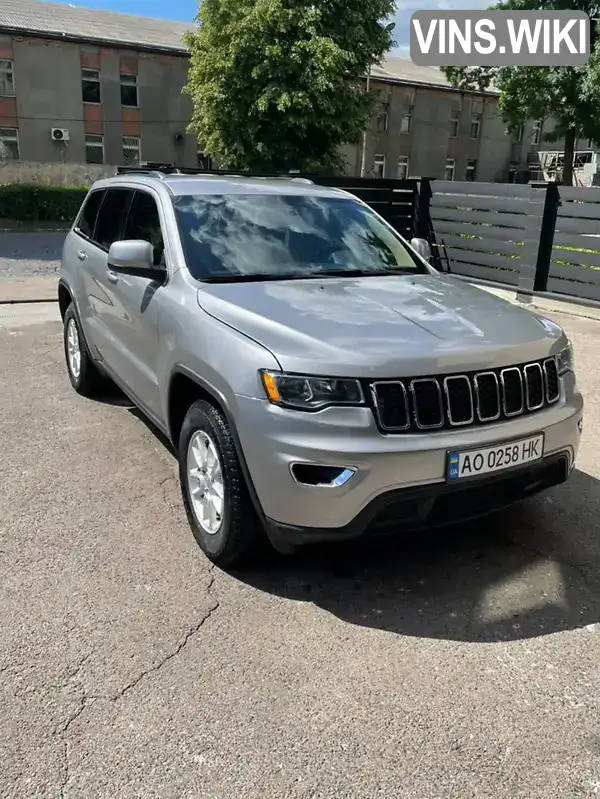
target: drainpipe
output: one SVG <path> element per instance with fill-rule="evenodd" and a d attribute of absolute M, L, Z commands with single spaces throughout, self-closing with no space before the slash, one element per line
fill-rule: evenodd
<path fill-rule="evenodd" d="M 361 166 L 360 177 L 363 178 L 366 176 L 366 159 L 367 139 L 369 123 L 365 128 L 364 133 L 363 131 L 362 149 Z M 370 90 L 371 66 L 369 66 L 366 83 L 366 88 L 367 94 Z"/>

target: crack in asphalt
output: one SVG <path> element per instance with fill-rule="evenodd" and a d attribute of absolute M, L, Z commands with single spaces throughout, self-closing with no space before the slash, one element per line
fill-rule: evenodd
<path fill-rule="evenodd" d="M 71 779 L 70 766 L 71 757 L 68 736 L 70 727 L 82 714 L 87 707 L 98 701 L 115 703 L 124 697 L 149 676 L 157 673 L 169 662 L 182 652 L 191 640 L 201 629 L 221 604 L 216 600 L 196 624 L 190 628 L 179 642 L 176 647 L 155 664 L 144 670 L 115 694 L 111 696 L 99 694 L 87 694 L 83 685 L 79 681 L 77 685 L 79 692 L 79 699 L 78 706 L 62 726 L 54 732 L 59 735 L 63 747 L 62 762 L 62 777 L 60 787 L 60 799 L 65 799 L 68 786 Z M 82 658 L 67 680 L 67 685 L 76 681 L 83 667 L 92 653 Z M 215 582 L 214 563 L 209 566 L 210 577 L 207 588 L 207 596 L 211 593 Z"/>
<path fill-rule="evenodd" d="M 84 686 L 79 682 L 77 686 L 79 693 L 79 705 L 76 710 L 66 721 L 59 730 L 55 731 L 60 736 L 63 750 L 62 761 L 62 777 L 60 787 L 60 798 L 64 799 L 66 788 L 70 779 L 69 768 L 70 761 L 69 752 L 69 744 L 66 736 L 71 725 L 81 714 L 87 705 L 87 701 L 85 695 Z M 66 685 L 77 681 L 79 675 L 85 664 L 93 653 L 89 653 L 80 660 L 72 673 L 68 676 Z"/>
<path fill-rule="evenodd" d="M 161 492 L 165 504 L 171 509 L 181 509 L 180 503 L 174 502 L 171 496 L 171 491 L 169 483 L 174 482 L 177 486 L 178 480 L 178 476 L 175 474 L 171 474 L 161 480 L 158 487 Z"/>
<path fill-rule="evenodd" d="M 120 700 L 132 690 L 143 680 L 150 675 L 156 673 L 167 663 L 175 657 L 185 648 L 188 643 L 199 631 L 205 623 L 219 607 L 219 603 L 217 601 L 206 613 L 198 623 L 189 630 L 174 650 L 168 654 L 156 664 L 143 671 L 133 680 L 124 686 L 117 694 L 112 696 L 91 694 L 86 697 L 87 701 L 98 700 L 103 700 L 113 702 Z"/>

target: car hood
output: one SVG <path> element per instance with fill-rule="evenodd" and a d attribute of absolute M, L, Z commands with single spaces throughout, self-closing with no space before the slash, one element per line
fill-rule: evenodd
<path fill-rule="evenodd" d="M 563 333 L 558 326 L 490 293 L 451 276 L 425 275 L 318 279 L 227 284 L 206 284 L 198 292 L 198 304 L 212 316 L 256 341 L 272 352 L 284 370 L 337 376 L 378 377 L 427 374 L 498 367 L 544 357 L 560 348 Z"/>

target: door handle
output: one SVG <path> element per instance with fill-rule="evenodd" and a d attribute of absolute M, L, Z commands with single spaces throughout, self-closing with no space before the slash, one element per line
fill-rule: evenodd
<path fill-rule="evenodd" d="M 78 259 L 82 261 L 86 259 L 87 258 L 87 254 L 85 251 L 81 250 L 77 252 L 77 255 Z"/>
<path fill-rule="evenodd" d="M 107 277 L 109 282 L 114 284 L 117 283 L 119 279 L 119 275 L 115 272 L 109 269 L 108 271 L 107 269 Z"/>

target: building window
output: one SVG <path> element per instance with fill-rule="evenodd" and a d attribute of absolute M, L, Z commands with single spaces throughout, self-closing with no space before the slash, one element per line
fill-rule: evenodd
<path fill-rule="evenodd" d="M 19 147 L 18 130 L 13 128 L 0 128 L 0 161 L 5 159 L 18 160 L 19 158 Z"/>
<path fill-rule="evenodd" d="M 524 125 L 520 125 L 516 130 L 514 134 L 514 141 L 520 144 L 523 140 L 524 132 Z"/>
<path fill-rule="evenodd" d="M 388 129 L 388 112 L 389 108 L 388 104 L 381 104 L 377 113 L 376 128 L 377 132 L 386 132 Z"/>
<path fill-rule="evenodd" d="M 467 163 L 465 179 L 468 181 L 475 181 L 476 169 L 476 160 L 468 160 Z"/>
<path fill-rule="evenodd" d="M 385 155 L 380 154 L 376 154 L 374 157 L 373 175 L 377 178 L 381 178 L 385 177 L 386 158 Z"/>
<path fill-rule="evenodd" d="M 121 97 L 121 106 L 138 108 L 138 95 L 137 76 L 133 75 L 120 75 Z"/>
<path fill-rule="evenodd" d="M 409 160 L 408 156 L 399 156 L 398 160 L 397 169 L 397 178 L 401 180 L 407 179 L 409 174 Z"/>
<path fill-rule="evenodd" d="M 455 177 L 455 158 L 447 158 L 446 161 L 444 179 L 447 181 L 453 181 Z"/>
<path fill-rule="evenodd" d="M 536 121 L 533 128 L 531 142 L 532 144 L 536 145 L 540 143 L 541 138 L 542 122 L 540 121 Z"/>
<path fill-rule="evenodd" d="M 460 109 L 452 109 L 450 115 L 450 134 L 449 134 L 451 138 L 457 138 L 459 133 L 460 113 Z"/>
<path fill-rule="evenodd" d="M 470 131 L 470 139 L 478 139 L 480 135 L 481 125 L 481 115 L 477 114 L 472 116 L 471 120 Z"/>
<path fill-rule="evenodd" d="M 591 150 L 595 149 L 594 148 L 594 141 L 592 138 L 588 138 L 587 142 L 587 146 L 586 149 Z"/>
<path fill-rule="evenodd" d="M 82 91 L 82 98 L 84 103 L 88 103 L 101 104 L 100 75 L 98 70 L 86 69 L 82 69 L 81 73 Z"/>
<path fill-rule="evenodd" d="M 125 165 L 139 165 L 141 160 L 141 143 L 139 137 L 123 137 L 123 159 Z"/>
<path fill-rule="evenodd" d="M 401 118 L 400 127 L 400 134 L 410 134 L 412 127 L 412 108 L 407 108 L 404 112 Z"/>
<path fill-rule="evenodd" d="M 86 163 L 93 164 L 104 164 L 104 154 L 103 135 L 99 134 L 85 134 L 85 141 Z"/>
<path fill-rule="evenodd" d="M 0 60 L 0 96 L 10 96 L 14 95 L 14 71 L 13 62 L 10 60 Z"/>

